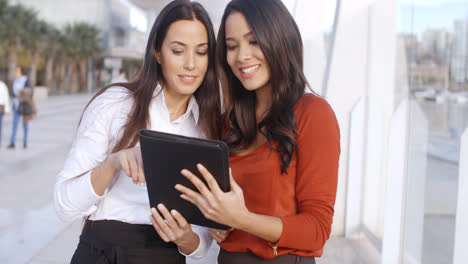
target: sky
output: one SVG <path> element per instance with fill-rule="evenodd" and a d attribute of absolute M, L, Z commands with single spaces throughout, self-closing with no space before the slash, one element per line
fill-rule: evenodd
<path fill-rule="evenodd" d="M 413 32 L 419 35 L 427 29 L 446 29 L 452 32 L 453 28 L 453 22 L 457 19 L 468 19 L 468 0 L 400 0 L 399 3 L 400 14 L 399 21 L 399 32 Z M 413 4 L 414 1 L 414 7 L 413 28 L 411 25 Z"/>

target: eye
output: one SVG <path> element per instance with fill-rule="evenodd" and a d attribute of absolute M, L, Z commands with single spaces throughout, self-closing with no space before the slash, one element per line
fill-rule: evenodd
<path fill-rule="evenodd" d="M 197 54 L 202 56 L 207 55 L 208 52 L 206 50 L 204 51 L 197 51 Z"/>
<path fill-rule="evenodd" d="M 182 54 L 184 52 L 181 50 L 172 50 L 173 54 L 178 55 Z"/>
<path fill-rule="evenodd" d="M 227 49 L 229 50 L 233 50 L 237 48 L 239 46 L 235 45 L 230 45 L 226 44 Z"/>
<path fill-rule="evenodd" d="M 257 40 L 252 40 L 248 42 L 250 43 L 248 44 L 254 45 L 258 45 L 258 44 Z"/>

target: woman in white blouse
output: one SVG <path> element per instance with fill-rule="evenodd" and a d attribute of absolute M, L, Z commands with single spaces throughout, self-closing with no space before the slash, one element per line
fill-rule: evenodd
<path fill-rule="evenodd" d="M 214 66 L 215 38 L 211 22 L 206 12 L 200 4 L 186 0 L 178 0 L 170 3 L 161 11 L 152 28 L 147 45 L 143 66 L 134 80 L 127 83 L 113 84 L 99 91 L 89 103 L 82 116 L 74 143 L 62 170 L 58 175 L 55 187 L 55 202 L 57 214 L 66 221 L 87 218 L 78 247 L 70 263 L 185 263 L 185 256 L 200 258 L 208 251 L 212 241 L 207 228 L 188 224 L 182 215 L 161 206 L 150 211 L 137 134 L 140 129 L 149 129 L 193 137 L 219 138 L 220 94 Z"/>

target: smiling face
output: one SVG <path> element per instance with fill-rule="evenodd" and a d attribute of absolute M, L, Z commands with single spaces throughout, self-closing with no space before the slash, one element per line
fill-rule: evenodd
<path fill-rule="evenodd" d="M 232 12 L 227 18 L 225 24 L 225 35 L 227 52 L 226 56 L 227 62 L 235 76 L 237 77 L 245 88 L 250 91 L 255 91 L 270 85 L 270 69 L 262 51 L 254 35 L 243 14 L 239 12 Z"/>
<path fill-rule="evenodd" d="M 171 93 L 181 95 L 191 95 L 196 91 L 203 81 L 206 72 L 208 67 L 208 35 L 205 26 L 199 20 L 179 20 L 170 25 L 162 44 L 160 51 L 156 51 L 156 60 L 160 63 L 165 82 L 164 89 L 166 89 Z"/>

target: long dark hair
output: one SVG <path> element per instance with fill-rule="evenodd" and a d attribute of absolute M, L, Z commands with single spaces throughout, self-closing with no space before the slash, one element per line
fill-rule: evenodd
<path fill-rule="evenodd" d="M 228 103 L 224 118 L 228 130 L 223 139 L 230 147 L 233 154 L 240 152 L 254 143 L 258 131 L 265 136 L 271 149 L 281 153 L 281 172 L 286 173 L 296 147 L 296 121 L 294 115 L 294 105 L 304 95 L 306 87 L 310 87 L 303 73 L 303 52 L 302 41 L 298 27 L 287 9 L 280 0 L 233 0 L 226 7 L 219 30 L 217 42 L 217 66 L 223 87 L 227 92 Z M 270 69 L 270 83 L 272 87 L 272 105 L 264 119 L 257 124 L 255 108 L 256 104 L 256 93 L 245 89 L 233 73 L 227 62 L 226 56 L 225 23 L 228 16 L 234 12 L 240 12 L 246 19 L 265 57 Z"/>
<path fill-rule="evenodd" d="M 155 58 L 155 52 L 160 50 L 168 29 L 171 24 L 180 20 L 198 20 L 205 25 L 208 35 L 208 67 L 202 83 L 194 94 L 200 109 L 200 115 L 199 124 L 209 138 L 214 139 L 220 139 L 220 101 L 219 82 L 217 78 L 215 67 L 215 35 L 211 21 L 206 11 L 199 3 L 186 0 L 175 0 L 162 9 L 151 29 L 147 45 L 143 64 L 141 68 L 134 79 L 128 83 L 118 83 L 112 84 L 102 89 L 91 99 L 90 103 L 97 97 L 113 86 L 121 86 L 126 88 L 134 101 L 132 108 L 125 125 L 122 137 L 111 152 L 117 152 L 121 150 L 135 146 L 138 141 L 137 132 L 150 126 L 149 108 L 153 95 L 155 89 L 158 83 L 164 83 L 164 78 L 161 67 L 157 62 Z"/>

